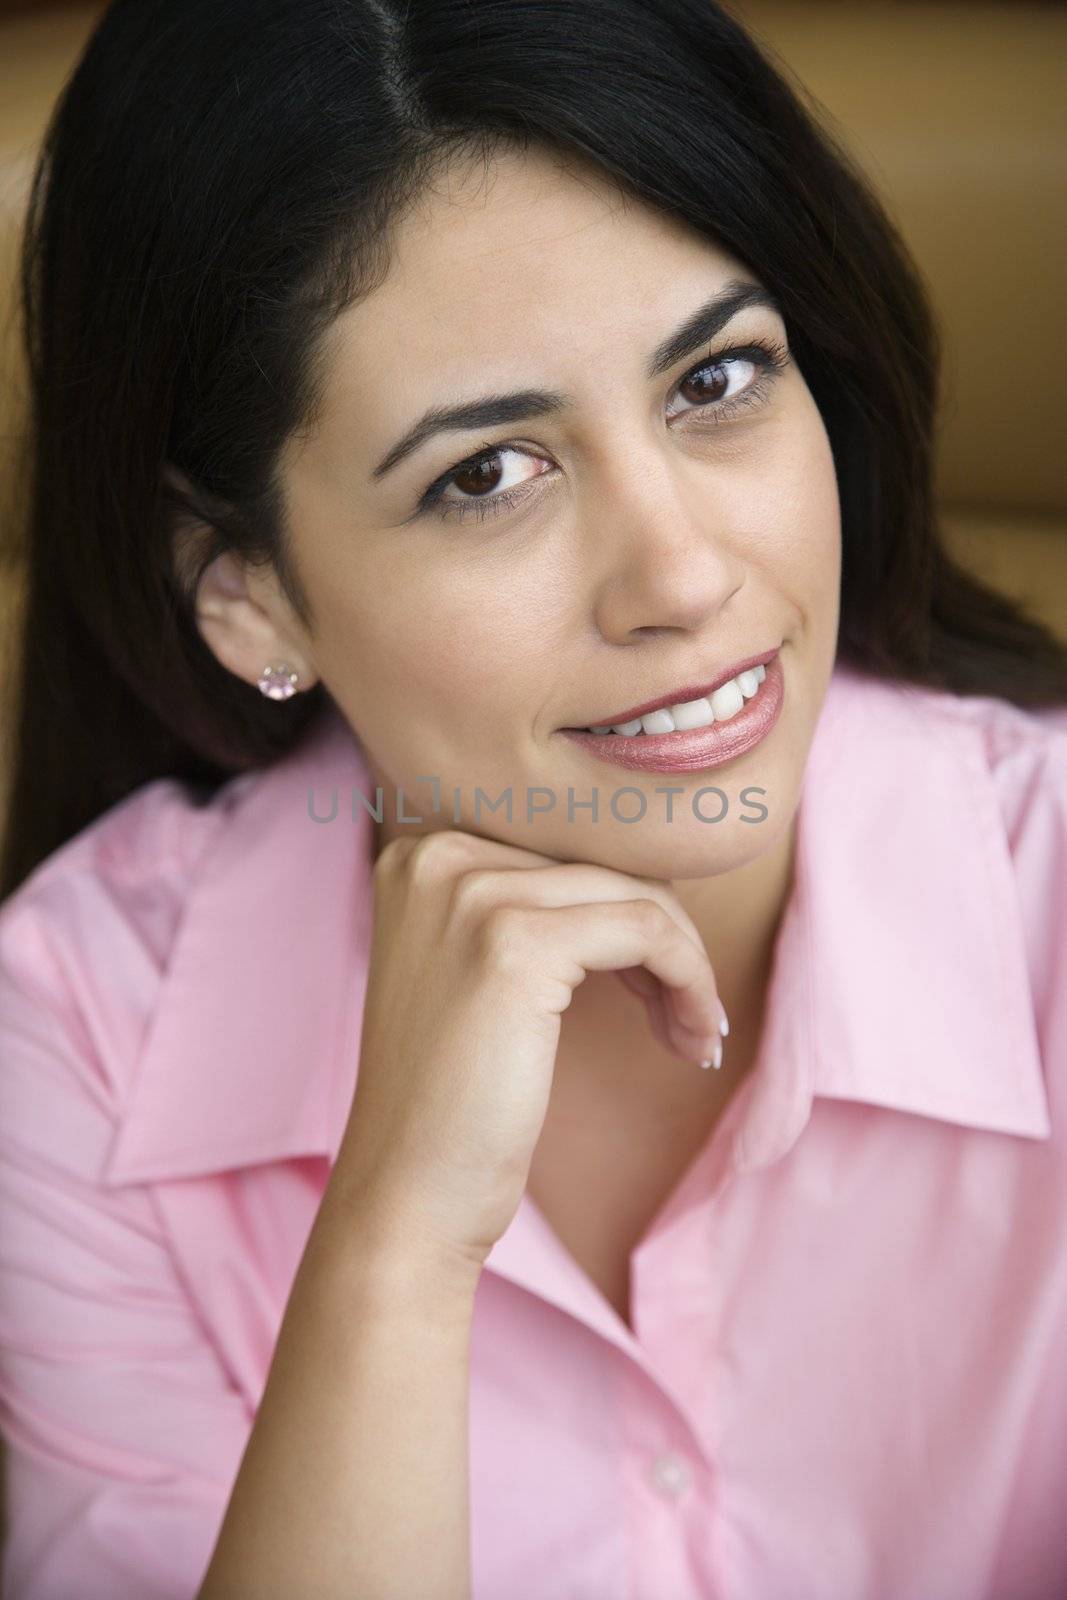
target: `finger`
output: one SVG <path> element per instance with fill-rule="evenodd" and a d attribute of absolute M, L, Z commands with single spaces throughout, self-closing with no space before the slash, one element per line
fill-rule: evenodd
<path fill-rule="evenodd" d="M 670 880 L 625 873 L 617 869 L 583 861 L 567 861 L 512 845 L 470 831 L 454 830 L 477 842 L 477 860 L 472 864 L 476 870 L 483 868 L 505 871 L 528 871 L 539 868 L 541 878 L 567 876 L 560 881 L 569 883 L 572 878 L 589 886 L 584 898 L 590 899 L 601 898 L 611 891 L 606 888 L 598 895 L 595 884 L 615 880 L 617 885 L 630 884 L 630 898 L 648 895 L 659 900 L 687 930 L 692 938 L 702 947 L 701 937 L 691 918 L 679 901 Z M 551 902 L 555 904 L 567 903 L 565 897 Z M 614 898 L 620 897 L 616 888 Z"/>
<path fill-rule="evenodd" d="M 717 1029 L 722 1009 L 713 972 L 698 932 L 669 885 L 585 863 L 551 865 L 530 876 L 505 869 L 487 869 L 491 877 L 500 877 L 500 886 L 490 888 L 498 904 L 561 906 L 651 900 L 663 909 L 698 952 L 705 976 L 698 992 L 672 1001 L 684 1026 L 703 1034 L 709 1027 Z M 642 979 L 638 977 L 632 987 L 641 992 Z"/>
<path fill-rule="evenodd" d="M 458 879 L 473 876 L 500 877 L 508 891 L 497 903 L 529 904 L 532 900 L 555 905 L 608 899 L 653 898 L 675 919 L 702 952 L 704 942 L 669 881 L 629 874 L 591 862 L 566 862 L 461 830 L 441 830 L 444 836 L 439 842 L 452 846 L 445 860 Z M 414 836 L 400 842 L 415 845 L 420 841 Z"/>
<path fill-rule="evenodd" d="M 698 1054 L 703 1059 L 706 1042 L 683 1028 L 674 1012 L 667 1009 L 667 995 L 661 983 L 642 967 L 617 970 L 616 975 L 630 992 L 643 1003 L 651 1031 L 661 1045 L 673 1053 L 681 1053 L 687 1060 Z"/>
<path fill-rule="evenodd" d="M 708 958 L 657 901 L 641 899 L 608 904 L 598 902 L 550 906 L 525 906 L 527 932 L 534 950 L 556 952 L 560 960 L 570 959 L 573 965 L 565 980 L 575 986 L 581 979 L 575 973 L 643 966 L 664 986 L 665 1000 L 685 1030 L 709 1046 L 718 1035 L 718 1002 Z"/>
<path fill-rule="evenodd" d="M 640 998 L 644 999 L 659 992 L 659 985 L 652 975 L 641 967 L 632 967 L 618 970 L 615 975 L 630 991 Z"/>

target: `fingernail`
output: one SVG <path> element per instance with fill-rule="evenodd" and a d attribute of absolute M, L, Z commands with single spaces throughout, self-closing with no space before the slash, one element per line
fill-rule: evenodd
<path fill-rule="evenodd" d="M 717 1071 L 721 1068 L 723 1052 L 723 1048 L 721 1039 L 716 1041 L 713 1053 L 713 1057 L 700 1062 L 701 1068 L 706 1069 L 713 1066 Z"/>
<path fill-rule="evenodd" d="M 719 1024 L 719 1029 L 723 1037 L 729 1035 L 729 1021 L 724 1009 L 722 1007 L 720 1003 L 721 1018 Z"/>

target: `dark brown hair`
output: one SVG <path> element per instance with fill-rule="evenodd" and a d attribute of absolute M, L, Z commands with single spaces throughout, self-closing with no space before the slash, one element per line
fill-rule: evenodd
<path fill-rule="evenodd" d="M 594 165 L 622 191 L 682 220 L 744 262 L 781 304 L 792 349 L 827 428 L 838 476 L 843 538 L 839 658 L 870 674 L 1036 707 L 1067 702 L 1067 650 L 1044 626 L 955 563 L 940 540 L 932 484 L 940 341 L 922 283 L 906 248 L 858 168 L 725 5 L 699 0 L 271 0 L 112 0 L 55 105 L 35 170 L 23 241 L 20 301 L 30 382 L 20 526 L 9 530 L 26 561 L 27 603 L 12 686 L 9 814 L 0 871 L 0 899 L 93 818 L 148 780 L 170 774 L 199 801 L 232 773 L 271 762 L 300 739 L 330 698 L 323 686 L 276 704 L 222 667 L 200 637 L 192 606 L 198 574 L 222 549 L 271 564 L 304 624 L 313 622 L 294 570 L 275 468 L 286 439 L 313 420 L 323 392 L 323 336 L 336 316 L 388 272 L 390 231 L 439 166 L 460 155 L 491 161 L 496 148 L 533 146 Z M 197 559 L 176 570 L 172 532 L 184 518 L 208 533 Z M 185 494 L 166 471 L 169 463 L 189 482 Z"/>

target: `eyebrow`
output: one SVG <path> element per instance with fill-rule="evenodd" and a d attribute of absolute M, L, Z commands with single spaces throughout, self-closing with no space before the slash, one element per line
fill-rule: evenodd
<path fill-rule="evenodd" d="M 574 405 L 574 398 L 565 392 L 538 389 L 486 395 L 454 406 L 429 408 L 391 448 L 370 474 L 376 482 L 435 435 L 448 431 L 481 429 L 556 415 Z M 782 314 L 777 298 L 759 284 L 748 280 L 735 280 L 696 309 L 679 328 L 654 348 L 645 371 L 649 382 L 712 338 L 736 315 L 750 306 L 764 306 Z"/>

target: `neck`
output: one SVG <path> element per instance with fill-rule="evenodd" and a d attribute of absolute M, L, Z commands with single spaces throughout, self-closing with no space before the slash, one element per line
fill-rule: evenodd
<path fill-rule="evenodd" d="M 735 1013 L 739 1022 L 761 1018 L 776 936 L 792 891 L 794 878 L 797 818 L 795 813 L 782 837 L 761 856 L 729 874 L 673 882 L 675 894 L 697 928 L 714 970 L 720 997 L 730 1020 L 732 1040 Z"/>

